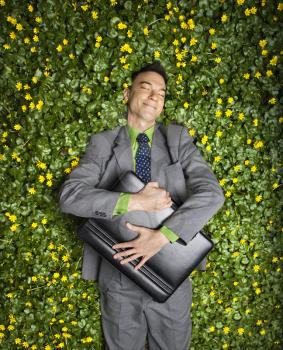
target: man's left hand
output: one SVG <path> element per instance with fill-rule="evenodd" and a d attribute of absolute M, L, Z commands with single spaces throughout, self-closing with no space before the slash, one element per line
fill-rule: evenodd
<path fill-rule="evenodd" d="M 116 259 L 120 257 L 127 256 L 131 256 L 127 258 L 120 261 L 121 265 L 138 258 L 142 257 L 141 261 L 135 266 L 135 270 L 137 270 L 149 259 L 154 255 L 165 245 L 170 242 L 168 239 L 161 231 L 147 228 L 127 223 L 127 228 L 135 232 L 139 233 L 139 236 L 135 239 L 131 241 L 115 244 L 111 249 L 130 248 L 126 250 L 116 253 L 113 257 Z"/>

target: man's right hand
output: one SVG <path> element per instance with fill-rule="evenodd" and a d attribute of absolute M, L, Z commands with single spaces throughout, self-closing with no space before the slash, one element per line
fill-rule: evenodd
<path fill-rule="evenodd" d="M 137 193 L 131 194 L 129 201 L 128 207 L 128 211 L 136 210 L 151 211 L 157 211 L 166 208 L 170 207 L 173 203 L 170 196 L 170 193 L 165 190 L 164 188 L 160 188 L 158 182 L 149 182 L 141 191 Z"/>

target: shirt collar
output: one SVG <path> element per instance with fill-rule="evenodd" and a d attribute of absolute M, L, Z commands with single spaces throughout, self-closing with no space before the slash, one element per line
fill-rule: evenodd
<path fill-rule="evenodd" d="M 141 131 L 135 128 L 131 127 L 127 124 L 127 127 L 131 142 L 132 145 L 135 141 L 136 143 L 136 138 L 141 132 Z M 150 144 L 152 141 L 154 130 L 154 126 L 156 125 L 153 125 L 153 126 L 145 130 L 144 133 L 148 136 Z"/>

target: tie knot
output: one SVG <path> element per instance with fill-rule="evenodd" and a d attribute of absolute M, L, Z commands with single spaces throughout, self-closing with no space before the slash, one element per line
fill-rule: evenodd
<path fill-rule="evenodd" d="M 149 140 L 148 136 L 144 133 L 140 133 L 137 137 L 138 144 L 139 143 L 148 143 L 149 141 Z"/>

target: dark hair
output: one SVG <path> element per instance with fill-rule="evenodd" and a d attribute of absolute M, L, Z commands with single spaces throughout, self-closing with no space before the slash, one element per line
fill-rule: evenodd
<path fill-rule="evenodd" d="M 154 61 L 153 63 L 143 66 L 140 70 L 133 72 L 131 76 L 133 82 L 137 76 L 141 73 L 149 71 L 155 72 L 162 76 L 165 82 L 165 84 L 167 84 L 168 78 L 166 74 L 165 70 L 159 61 Z"/>

